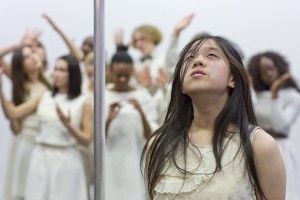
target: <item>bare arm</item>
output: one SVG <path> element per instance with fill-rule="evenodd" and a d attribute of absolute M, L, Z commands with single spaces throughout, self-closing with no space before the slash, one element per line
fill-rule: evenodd
<path fill-rule="evenodd" d="M 5 62 L 3 57 L 9 53 L 22 46 L 21 45 L 20 43 L 19 43 L 15 43 L 17 44 L 14 44 L 4 47 L 0 49 L 0 63 L 3 67 L 3 71 L 10 79 L 11 77 L 11 67 L 9 63 Z"/>
<path fill-rule="evenodd" d="M 120 105 L 118 102 L 114 102 L 116 103 L 112 103 L 109 107 L 109 109 L 108 118 L 106 119 L 105 126 L 105 133 L 106 137 L 108 136 L 108 132 L 111 121 L 117 116 L 119 111 Z"/>
<path fill-rule="evenodd" d="M 70 54 L 74 56 L 77 60 L 78 62 L 83 61 L 84 57 L 84 55 L 81 49 L 75 46 L 75 45 L 69 38 L 57 25 L 52 18 L 45 14 L 41 15 L 44 17 L 53 28 L 60 36 L 68 47 L 70 51 Z"/>
<path fill-rule="evenodd" d="M 0 89 L 0 95 L 1 103 L 4 113 L 6 117 L 7 118 L 11 120 L 18 119 L 20 119 L 29 115 L 35 112 L 37 108 L 41 96 L 39 96 L 31 100 L 25 102 L 17 106 L 14 105 L 13 102 L 7 100 L 3 93 L 2 89 Z"/>
<path fill-rule="evenodd" d="M 194 14 L 190 14 L 181 19 L 181 21 L 180 21 L 175 25 L 173 33 L 173 36 L 178 38 L 182 30 L 184 30 L 191 22 L 194 16 Z"/>
<path fill-rule="evenodd" d="M 11 79 L 12 74 L 11 69 L 11 65 L 5 61 L 5 60 L 0 58 L 0 64 L 3 69 L 4 74 L 8 76 L 7 77 Z"/>
<path fill-rule="evenodd" d="M 62 112 L 60 108 L 57 105 L 57 112 L 61 120 L 66 127 L 74 137 L 75 137 L 79 144 L 86 146 L 88 146 L 92 140 L 93 134 L 93 115 L 91 103 L 88 101 L 86 101 L 84 105 L 83 112 L 83 114 L 81 124 L 81 128 L 78 128 L 74 126 L 70 123 L 70 117 L 65 116 Z"/>
<path fill-rule="evenodd" d="M 254 159 L 258 177 L 263 191 L 267 199 L 274 200 L 284 200 L 286 191 L 286 175 L 284 162 L 281 156 L 278 146 L 276 142 L 270 135 L 265 132 L 261 130 L 255 135 L 253 141 Z M 257 199 L 261 200 L 260 198 Z"/>
<path fill-rule="evenodd" d="M 12 131 L 13 131 L 14 135 L 18 135 L 21 130 L 21 126 L 22 124 L 21 120 L 11 120 L 10 126 Z"/>
<path fill-rule="evenodd" d="M 7 100 L 3 92 L 2 87 L 2 70 L 0 67 L 0 98 L 2 107 L 5 115 L 8 119 L 12 120 L 16 119 L 20 119 L 31 114 L 32 113 L 36 110 L 40 99 L 42 96 L 43 95 L 37 96 L 37 97 L 33 99 L 23 103 L 17 106 L 15 106 L 13 102 Z"/>
<path fill-rule="evenodd" d="M 144 137 L 147 139 L 149 139 L 151 135 L 151 129 L 147 119 L 138 101 L 134 99 L 130 99 L 129 101 L 139 112 L 141 116 L 142 120 L 142 122 L 144 130 Z"/>
<path fill-rule="evenodd" d="M 151 129 L 149 124 L 147 120 L 143 111 L 140 111 L 141 117 L 142 117 L 142 121 L 144 129 L 144 135 L 146 139 L 149 139 L 151 135 Z"/>
<path fill-rule="evenodd" d="M 292 88 L 288 90 L 290 91 L 282 90 L 281 91 L 281 87 L 287 80 L 291 79 L 291 75 L 288 73 L 284 73 L 286 74 L 281 75 L 278 79 L 274 81 L 271 87 L 272 99 L 271 104 L 272 112 L 272 116 L 270 119 L 271 124 L 274 131 L 281 132 L 288 134 L 290 128 L 295 122 L 296 121 L 300 111 L 300 95 L 297 91 L 292 89 Z"/>
<path fill-rule="evenodd" d="M 11 52 L 20 47 L 21 47 L 21 43 L 15 43 L 17 44 L 12 44 L 4 47 L 0 49 L 0 58 L 2 58 L 7 54 Z"/>
<path fill-rule="evenodd" d="M 33 46 L 36 42 L 38 38 L 41 34 L 41 32 L 37 31 L 30 31 L 25 34 L 20 42 L 6 46 L 0 49 L 0 65 L 4 66 L 3 67 L 3 71 L 10 79 L 11 77 L 11 68 L 10 64 L 5 61 L 3 57 L 9 53 L 12 52 L 18 48 L 19 48 L 26 45 L 31 46 Z"/>

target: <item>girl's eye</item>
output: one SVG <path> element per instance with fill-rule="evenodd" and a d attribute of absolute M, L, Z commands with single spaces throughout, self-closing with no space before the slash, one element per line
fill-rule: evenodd
<path fill-rule="evenodd" d="M 189 55 L 186 59 L 186 60 L 190 60 L 195 58 L 195 56 L 193 55 Z"/>
<path fill-rule="evenodd" d="M 208 57 L 218 57 L 214 54 L 208 54 L 207 58 Z"/>

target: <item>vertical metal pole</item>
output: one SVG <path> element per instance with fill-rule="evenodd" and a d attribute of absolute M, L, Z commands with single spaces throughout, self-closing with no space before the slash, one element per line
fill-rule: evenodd
<path fill-rule="evenodd" d="M 105 134 L 104 111 L 104 102 L 105 80 L 105 67 L 104 32 L 104 0 L 95 0 L 94 3 L 94 54 L 95 63 L 94 84 L 94 170 L 95 174 L 94 175 L 95 182 L 94 183 L 94 190 L 95 200 L 105 200 L 104 180 L 104 176 L 105 144 Z"/>

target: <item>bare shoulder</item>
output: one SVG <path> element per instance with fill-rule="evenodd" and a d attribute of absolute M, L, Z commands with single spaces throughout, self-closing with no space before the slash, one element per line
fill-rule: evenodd
<path fill-rule="evenodd" d="M 277 143 L 273 137 L 263 130 L 260 130 L 254 135 L 252 143 L 254 153 L 256 156 L 257 157 L 269 156 L 273 154 L 278 151 L 274 151 L 274 150 L 278 150 L 278 146 Z"/>
<path fill-rule="evenodd" d="M 87 100 L 86 100 L 83 105 L 83 115 L 85 116 L 84 118 L 88 120 L 93 117 L 93 110 L 91 101 Z"/>
<path fill-rule="evenodd" d="M 254 154 L 254 160 L 257 174 L 263 191 L 267 199 L 278 200 L 283 200 L 285 196 L 285 189 L 286 179 L 285 168 L 283 160 L 277 143 L 275 139 L 263 130 L 259 130 L 254 136 L 252 143 Z"/>
<path fill-rule="evenodd" d="M 84 109 L 92 109 L 92 102 L 89 100 L 85 100 L 83 105 Z"/>
<path fill-rule="evenodd" d="M 154 135 L 150 137 L 148 141 L 148 145 L 147 143 L 148 148 L 151 146 L 157 137 L 157 135 Z"/>
<path fill-rule="evenodd" d="M 151 147 L 158 136 L 159 135 L 152 135 L 149 139 L 146 145 L 147 145 L 146 153 L 147 152 L 148 152 L 150 148 Z"/>

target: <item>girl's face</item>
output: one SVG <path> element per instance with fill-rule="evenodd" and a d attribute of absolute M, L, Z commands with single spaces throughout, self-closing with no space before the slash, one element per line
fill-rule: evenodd
<path fill-rule="evenodd" d="M 89 42 L 85 42 L 83 43 L 81 48 L 85 56 L 89 54 L 89 53 L 93 51 L 92 43 L 91 45 Z"/>
<path fill-rule="evenodd" d="M 66 89 L 68 88 L 69 78 L 68 65 L 67 61 L 66 61 L 62 59 L 58 59 L 55 66 L 53 74 L 53 82 L 54 86 L 59 88 L 60 89 Z"/>
<path fill-rule="evenodd" d="M 183 76 L 183 92 L 190 96 L 194 94 L 206 93 L 222 94 L 227 91 L 228 87 L 234 88 L 234 84 L 232 76 L 230 72 L 229 64 L 228 60 L 223 52 L 217 43 L 213 39 L 208 39 L 199 47 L 193 52 L 191 50 L 186 54 L 181 74 L 186 68 L 186 72 Z M 196 46 L 195 44 L 191 49 Z"/>
<path fill-rule="evenodd" d="M 94 65 L 90 64 L 86 64 L 85 66 L 86 68 L 86 72 L 89 80 L 93 85 L 94 81 Z"/>
<path fill-rule="evenodd" d="M 28 47 L 24 47 L 22 50 L 23 58 L 23 62 L 24 72 L 26 73 L 37 70 L 40 66 L 39 65 L 41 61 L 40 56 L 33 52 L 32 48 Z"/>
<path fill-rule="evenodd" d="M 111 67 L 111 73 L 110 75 L 114 84 L 115 84 L 115 89 L 119 91 L 126 91 L 130 88 L 129 83 L 129 81 L 133 72 L 133 68 L 131 64 L 123 63 L 113 63 Z"/>
<path fill-rule="evenodd" d="M 267 57 L 262 57 L 260 60 L 260 64 L 259 62 L 260 68 L 261 79 L 267 86 L 271 86 L 274 81 L 279 77 L 279 73 L 277 68 L 273 60 Z"/>
<path fill-rule="evenodd" d="M 145 56 L 150 55 L 154 48 L 155 48 L 155 44 L 150 40 L 145 37 L 145 36 L 140 30 L 135 31 L 133 38 L 134 42 L 134 43 L 137 49 L 141 51 L 141 53 Z"/>
<path fill-rule="evenodd" d="M 38 45 L 33 47 L 33 51 L 37 54 L 38 54 L 42 62 L 44 62 L 46 59 L 46 53 L 44 47 L 40 46 L 42 45 Z"/>

